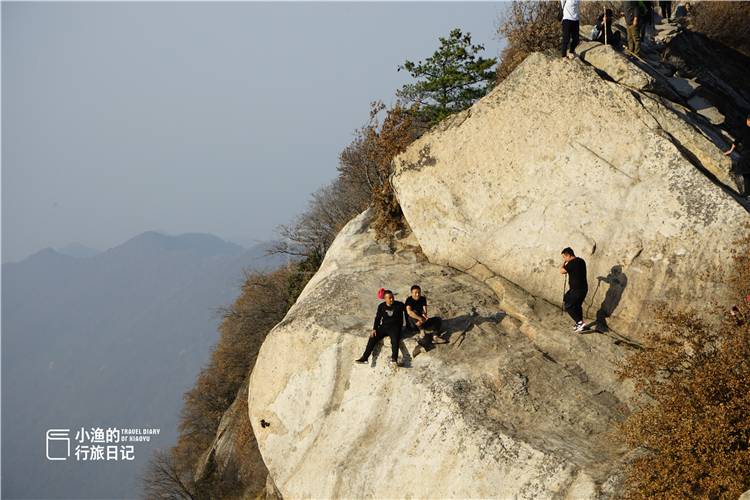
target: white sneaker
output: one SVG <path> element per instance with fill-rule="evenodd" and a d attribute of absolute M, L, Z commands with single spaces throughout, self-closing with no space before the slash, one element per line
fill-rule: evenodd
<path fill-rule="evenodd" d="M 575 332 L 580 332 L 584 331 L 586 326 L 585 322 L 581 321 L 576 325 Z"/>
<path fill-rule="evenodd" d="M 572 59 L 571 60 L 575 59 L 576 55 L 575 53 L 569 52 L 567 55 L 568 59 Z"/>

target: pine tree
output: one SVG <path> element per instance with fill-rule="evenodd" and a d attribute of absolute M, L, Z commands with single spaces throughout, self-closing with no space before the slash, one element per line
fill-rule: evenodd
<path fill-rule="evenodd" d="M 414 62 L 407 60 L 397 70 L 407 70 L 418 82 L 406 85 L 397 91 L 397 96 L 412 104 L 417 103 L 416 112 L 421 121 L 434 124 L 451 114 L 468 108 L 478 99 L 485 95 L 493 86 L 496 73 L 492 69 L 497 60 L 493 58 L 484 58 L 478 55 L 485 48 L 481 45 L 472 45 L 470 33 L 463 34 L 459 28 L 452 30 L 448 38 L 439 37 L 440 47 L 435 53 L 424 61 Z"/>

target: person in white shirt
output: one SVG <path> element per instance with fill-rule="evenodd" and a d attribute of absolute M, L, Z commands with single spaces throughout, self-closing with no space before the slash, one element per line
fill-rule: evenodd
<path fill-rule="evenodd" d="M 561 53 L 562 57 L 567 57 L 571 59 L 575 58 L 575 49 L 579 42 L 579 0 L 560 0 L 562 11 L 562 38 Z M 570 47 L 570 52 L 567 51 Z"/>

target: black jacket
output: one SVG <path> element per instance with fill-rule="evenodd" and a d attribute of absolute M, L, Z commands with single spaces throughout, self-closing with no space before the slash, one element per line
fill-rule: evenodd
<path fill-rule="evenodd" d="M 400 331 L 403 325 L 405 314 L 405 306 L 403 302 L 398 301 L 394 301 L 390 308 L 386 304 L 385 302 L 381 302 L 378 306 L 374 322 L 373 329 L 377 330 L 382 327 L 389 330 L 396 329 Z"/>

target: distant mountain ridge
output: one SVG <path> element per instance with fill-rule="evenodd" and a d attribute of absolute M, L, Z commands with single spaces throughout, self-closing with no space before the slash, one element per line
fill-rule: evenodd
<path fill-rule="evenodd" d="M 207 256 L 212 255 L 238 255 L 257 246 L 269 245 L 262 243 L 246 247 L 219 237 L 209 233 L 184 233 L 176 235 L 170 235 L 160 231 L 148 230 L 104 251 L 98 250 L 77 242 L 72 242 L 58 248 L 48 247 L 43 248 L 22 259 L 4 262 L 3 264 L 19 263 L 29 258 L 48 255 L 51 251 L 59 255 L 76 258 L 90 258 L 107 252 L 136 251 L 147 251 L 159 249 L 170 251 L 184 251 Z"/>
<path fill-rule="evenodd" d="M 4 494 L 12 498 L 138 497 L 137 473 L 151 455 L 152 448 L 172 446 L 177 436 L 176 428 L 184 391 L 192 386 L 201 367 L 208 362 L 221 317 L 217 310 L 234 302 L 242 282 L 243 271 L 271 269 L 284 263 L 284 257 L 267 254 L 273 243 L 262 243 L 248 249 L 209 234 L 191 233 L 174 236 L 148 230 L 116 246 L 81 259 L 51 248 L 42 249 L 22 261 L 2 264 L 2 356 Z M 151 444 L 137 447 L 135 462 L 116 464 L 81 464 L 46 461 L 44 453 L 44 431 L 49 428 L 72 428 L 97 425 L 131 427 L 150 426 L 162 429 L 160 437 Z M 102 478 L 94 484 L 86 479 L 92 473 Z"/>
<path fill-rule="evenodd" d="M 161 249 L 167 251 L 183 251 L 205 256 L 224 255 L 238 255 L 247 250 L 241 246 L 224 240 L 216 236 L 205 233 L 186 233 L 173 236 L 155 231 L 146 231 L 134 237 L 115 247 L 109 249 L 105 252 L 137 251 Z"/>

